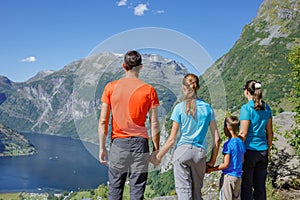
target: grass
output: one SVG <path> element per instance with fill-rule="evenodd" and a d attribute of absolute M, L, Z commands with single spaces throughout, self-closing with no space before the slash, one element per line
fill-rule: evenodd
<path fill-rule="evenodd" d="M 22 199 L 20 195 L 20 193 L 3 193 L 5 194 L 0 194 L 0 200 L 20 200 Z"/>
<path fill-rule="evenodd" d="M 278 193 L 278 191 L 274 188 L 273 187 L 271 181 L 270 182 L 269 178 L 267 178 L 266 185 L 267 199 L 270 200 L 279 200 L 281 199 Z"/>
<path fill-rule="evenodd" d="M 42 200 L 47 199 L 48 195 L 49 194 L 42 194 L 44 193 L 38 194 L 34 194 L 22 192 L 23 193 L 18 192 L 20 193 L 6 193 L 0 194 L 0 200 Z"/>
<path fill-rule="evenodd" d="M 107 200 L 107 187 L 103 186 L 99 186 L 97 189 L 88 191 L 81 191 L 73 193 L 68 199 L 73 200 L 81 200 L 85 198 L 90 198 L 93 200 L 98 198 L 96 197 L 102 197 L 103 200 Z M 0 200 L 21 200 L 25 199 L 30 200 L 40 200 L 45 199 L 45 194 L 36 194 L 33 196 L 28 193 L 7 193 L 3 194 L 0 194 Z M 270 200 L 279 200 L 281 199 L 279 195 L 277 190 L 273 188 L 271 182 L 267 181 L 266 185 L 267 195 L 267 199 Z M 144 195 L 145 200 L 151 200 L 155 194 L 155 192 L 148 186 L 147 185 Z M 130 200 L 130 189 L 129 185 L 125 185 L 123 196 L 123 200 Z"/>
<path fill-rule="evenodd" d="M 72 195 L 70 199 L 71 200 L 80 200 L 86 198 L 91 198 L 91 194 L 90 191 L 81 191 L 76 193 L 75 192 L 74 196 Z"/>
<path fill-rule="evenodd" d="M 70 200 L 80 200 L 86 198 L 97 199 L 97 197 L 101 197 L 103 200 L 107 200 L 107 188 L 104 187 L 106 186 L 99 186 L 99 188 L 94 190 L 88 191 L 82 191 L 76 192 L 72 194 Z M 147 186 L 144 195 L 144 199 L 147 200 L 151 200 L 154 195 L 155 195 L 154 191 L 150 189 L 151 188 Z M 129 185 L 125 185 L 123 196 L 122 200 L 130 200 L 130 189 Z"/>

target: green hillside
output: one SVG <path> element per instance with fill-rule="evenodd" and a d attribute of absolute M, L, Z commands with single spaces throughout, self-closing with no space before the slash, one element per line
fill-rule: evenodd
<path fill-rule="evenodd" d="M 299 24 L 300 18 L 300 5 L 299 1 L 279 1 L 272 0 L 263 2 L 259 10 L 256 18 L 249 24 L 244 27 L 240 37 L 230 51 L 220 58 L 216 62 L 212 67 L 207 70 L 203 76 L 202 85 L 211 84 L 209 77 L 219 76 L 223 81 L 226 92 L 227 107 L 229 111 L 237 111 L 245 101 L 243 96 L 242 89 L 246 80 L 255 79 L 262 82 L 263 88 L 263 97 L 273 108 L 275 112 L 282 106 L 281 110 L 289 109 L 291 107 L 287 103 L 287 97 L 290 93 L 291 83 L 288 76 L 290 72 L 290 65 L 287 60 L 287 55 L 294 46 L 300 45 L 300 28 Z M 208 88 L 204 88 L 203 93 L 204 99 L 208 100 L 211 98 L 207 89 Z M 216 108 L 223 107 L 218 102 L 213 106 Z M 220 96 L 221 94 L 214 94 Z"/>
<path fill-rule="evenodd" d="M 2 124 L 0 124 L 0 157 L 3 156 L 13 156 L 26 155 L 30 155 L 36 153 L 36 150 L 33 145 L 31 145 L 29 141 L 22 135 L 18 132 L 11 129 L 7 127 Z"/>

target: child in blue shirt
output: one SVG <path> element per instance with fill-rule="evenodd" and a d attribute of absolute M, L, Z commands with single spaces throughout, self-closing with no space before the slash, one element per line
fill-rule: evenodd
<path fill-rule="evenodd" d="M 218 165 L 219 166 L 211 167 L 207 166 L 207 172 L 209 173 L 215 171 L 222 170 L 222 175 L 220 181 L 220 200 L 237 200 L 241 199 L 240 193 L 241 190 L 243 157 L 245 151 L 245 147 L 243 142 L 237 135 L 239 132 L 239 121 L 238 117 L 234 116 L 230 116 L 225 118 L 224 125 L 224 131 L 225 135 L 230 139 L 224 143 L 223 150 L 224 160 L 222 164 Z"/>

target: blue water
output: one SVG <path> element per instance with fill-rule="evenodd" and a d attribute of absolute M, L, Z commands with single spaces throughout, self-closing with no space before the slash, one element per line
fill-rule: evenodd
<path fill-rule="evenodd" d="M 96 145 L 88 143 L 82 143 L 81 141 L 63 137 L 29 133 L 24 134 L 36 148 L 38 152 L 37 154 L 29 156 L 7 157 L 0 157 L 0 192 L 16 192 L 20 191 L 35 192 L 64 191 L 75 191 L 79 189 L 92 189 L 96 188 L 101 184 L 106 184 L 108 179 L 107 171 L 107 167 L 101 165 L 97 159 L 93 155 L 97 155 L 98 149 Z"/>

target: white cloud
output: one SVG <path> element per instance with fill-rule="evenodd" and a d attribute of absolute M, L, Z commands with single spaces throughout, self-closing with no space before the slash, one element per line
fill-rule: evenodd
<path fill-rule="evenodd" d="M 118 7 L 119 6 L 123 6 L 127 5 L 127 0 L 119 0 L 121 1 L 117 2 Z"/>
<path fill-rule="evenodd" d="M 25 58 L 20 61 L 22 62 L 26 62 L 30 63 L 31 62 L 35 62 L 36 61 L 36 57 L 32 56 Z"/>
<path fill-rule="evenodd" d="M 156 11 L 156 14 L 164 14 L 166 12 L 163 10 L 160 10 Z"/>
<path fill-rule="evenodd" d="M 148 10 L 147 5 L 145 4 L 141 4 L 137 5 L 134 9 L 134 13 L 135 15 L 140 16 L 144 15 L 144 12 Z"/>

